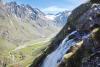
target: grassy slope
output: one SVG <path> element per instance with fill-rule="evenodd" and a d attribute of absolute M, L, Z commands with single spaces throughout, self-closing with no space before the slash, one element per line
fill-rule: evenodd
<path fill-rule="evenodd" d="M 0 40 L 0 48 L 3 48 L 1 49 L 0 50 L 0 60 L 3 60 L 4 62 L 3 58 L 7 58 L 6 59 L 5 61 L 9 61 L 4 63 L 8 63 L 7 66 L 8 67 L 17 67 L 15 66 L 22 67 L 28 67 L 28 65 L 30 65 L 35 58 L 40 54 L 42 53 L 40 52 L 44 51 L 42 50 L 48 46 L 44 44 L 50 43 L 48 42 L 50 41 L 46 41 L 42 40 L 44 41 L 40 40 L 42 41 L 38 43 L 39 42 L 35 42 L 33 41 L 32 43 L 32 41 L 25 44 L 26 45 L 30 45 L 23 48 L 17 50 L 13 50 L 17 48 L 17 47 L 13 45 L 15 44 L 12 44 L 9 42 L 5 40 L 1 39 Z"/>
<path fill-rule="evenodd" d="M 15 49 L 16 46 L 13 44 L 4 39 L 0 38 L 0 62 L 6 63 L 6 64 L 10 63 L 11 59 L 9 52 L 14 49 Z M 2 65 L 2 63 L 0 63 L 0 65 Z M 3 66 L 0 66 L 1 67 Z"/>
<path fill-rule="evenodd" d="M 47 42 L 45 42 L 44 41 L 43 42 L 41 41 L 41 43 L 37 43 L 37 44 L 36 43 L 32 43 L 32 42 L 31 43 L 30 42 L 26 44 L 27 45 L 27 44 L 31 46 L 28 46 L 24 48 L 22 48 L 18 50 L 12 51 L 11 52 L 16 57 L 16 61 L 15 62 L 18 62 L 17 64 L 19 64 L 21 67 L 26 67 L 26 66 L 30 65 L 35 58 L 42 52 L 44 48 L 46 48 L 47 47 L 47 45 L 45 45 Z M 11 65 L 13 65 L 12 63 Z M 31 45 L 30 45 L 31 44 Z M 15 63 L 16 64 L 16 63 Z"/>
<path fill-rule="evenodd" d="M 0 67 L 2 67 L 2 63 L 1 63 L 2 61 L 5 65 L 6 62 L 7 66 L 8 67 L 25 67 L 29 65 L 33 61 L 35 57 L 39 55 L 41 52 L 47 45 L 44 45 L 46 42 L 47 44 L 50 38 L 48 39 L 40 38 L 40 40 L 35 39 L 37 38 L 39 39 L 40 34 L 37 30 L 37 28 L 32 26 L 29 22 L 26 21 L 25 23 L 23 22 L 18 21 L 16 18 L 11 16 L 7 14 L 4 10 L 0 9 Z M 18 48 L 18 44 L 19 45 L 23 46 L 23 44 L 27 46 L 24 47 L 16 50 L 14 49 Z M 51 37 L 50 35 L 49 37 Z"/>

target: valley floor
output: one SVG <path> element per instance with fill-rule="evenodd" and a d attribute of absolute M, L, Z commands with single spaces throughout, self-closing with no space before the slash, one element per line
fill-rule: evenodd
<path fill-rule="evenodd" d="M 3 66 L 12 67 L 28 67 L 31 63 L 32 65 L 32 63 L 37 56 L 41 54 L 44 49 L 49 45 L 46 45 L 50 43 L 50 39 L 52 38 L 47 38 L 45 39 L 40 39 L 35 41 L 31 41 L 26 43 L 23 45 L 17 47 L 5 40 L 1 39 L 0 40 L 0 47 L 3 49 L 0 49 L 0 64 L 1 66 L 0 67 L 5 67 Z M 8 45 L 10 46 L 7 46 Z"/>

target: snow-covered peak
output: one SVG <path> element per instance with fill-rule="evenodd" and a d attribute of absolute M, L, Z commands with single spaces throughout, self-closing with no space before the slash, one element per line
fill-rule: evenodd
<path fill-rule="evenodd" d="M 64 26 L 66 24 L 68 16 L 69 16 L 71 12 L 66 10 L 67 11 L 60 12 L 55 15 L 57 17 L 55 19 L 59 27 L 60 26 Z"/>
<path fill-rule="evenodd" d="M 60 12 L 56 14 L 56 16 L 67 15 L 68 15 L 72 12 L 65 10 L 67 11 Z"/>

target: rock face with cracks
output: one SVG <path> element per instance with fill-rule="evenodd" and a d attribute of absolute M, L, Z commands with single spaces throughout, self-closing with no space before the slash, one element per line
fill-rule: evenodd
<path fill-rule="evenodd" d="M 91 3 L 91 7 L 81 15 L 78 17 L 72 13 L 73 14 L 68 18 L 70 19 L 74 19 L 72 16 L 72 15 L 77 18 L 77 19 L 75 21 L 77 22 L 71 22 L 71 26 L 72 26 L 77 30 L 80 32 L 84 32 L 92 34 L 90 35 L 91 36 L 87 38 L 82 42 L 84 43 L 79 45 L 81 45 L 81 47 L 77 46 L 72 47 L 69 52 L 66 53 L 66 55 L 64 55 L 64 60 L 60 65 L 59 67 L 99 67 L 100 65 L 100 60 L 99 62 L 100 58 L 100 15 L 99 17 L 100 13 L 100 6 L 99 4 L 95 4 Z M 81 5 L 80 7 L 76 8 L 79 9 L 81 11 L 83 11 L 78 8 L 81 8 L 82 9 Z M 77 10 L 72 11 L 74 12 Z M 77 25 L 74 25 L 75 24 Z"/>

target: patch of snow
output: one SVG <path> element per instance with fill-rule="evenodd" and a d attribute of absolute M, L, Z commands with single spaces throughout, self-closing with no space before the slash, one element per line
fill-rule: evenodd
<path fill-rule="evenodd" d="M 49 20 L 53 20 L 57 17 L 54 15 L 46 15 L 45 17 Z"/>

